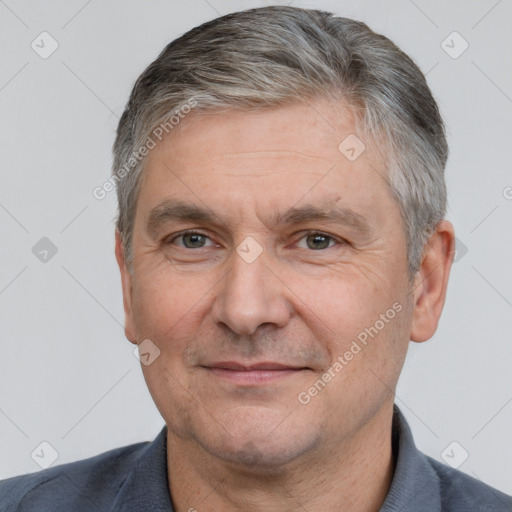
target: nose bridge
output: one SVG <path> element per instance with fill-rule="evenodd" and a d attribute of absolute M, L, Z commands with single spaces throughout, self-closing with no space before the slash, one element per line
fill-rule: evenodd
<path fill-rule="evenodd" d="M 219 286 L 212 312 L 215 321 L 223 323 L 236 333 L 242 335 L 249 335 L 254 333 L 260 325 L 270 323 L 278 327 L 283 327 L 289 319 L 289 312 L 283 291 L 282 286 L 268 267 L 271 263 L 260 245 L 248 237 L 236 248 L 231 257 L 231 268 Z"/>

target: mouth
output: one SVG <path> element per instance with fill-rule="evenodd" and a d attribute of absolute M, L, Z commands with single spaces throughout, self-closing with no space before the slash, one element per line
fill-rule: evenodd
<path fill-rule="evenodd" d="M 306 367 L 291 366 L 284 364 L 272 362 L 263 362 L 247 365 L 232 361 L 221 361 L 203 367 L 213 375 L 240 385 L 259 385 L 293 376 L 310 369 Z"/>

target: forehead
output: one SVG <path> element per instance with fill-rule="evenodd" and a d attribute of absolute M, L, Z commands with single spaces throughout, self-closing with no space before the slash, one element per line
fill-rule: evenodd
<path fill-rule="evenodd" d="M 238 218 L 245 215 L 245 210 L 252 210 L 259 214 L 265 210 L 278 217 L 281 205 L 285 210 L 302 202 L 312 205 L 329 201 L 335 196 L 356 213 L 358 208 L 364 211 L 372 202 L 377 206 L 379 197 L 389 193 L 383 163 L 373 150 L 371 145 L 355 134 L 356 129 L 354 117 L 348 108 L 322 100 L 309 103 L 276 108 L 258 112 L 233 112 L 201 115 L 191 114 L 155 148 L 148 155 L 139 197 L 142 212 L 147 218 L 150 210 L 171 199 L 192 201 L 197 205 L 206 206 L 225 218 L 230 214 Z"/>
<path fill-rule="evenodd" d="M 307 167 L 321 171 L 333 165 L 340 156 L 339 144 L 356 130 L 353 111 L 340 102 L 330 102 L 324 99 L 318 99 L 307 102 L 257 111 L 247 111 L 235 110 L 229 112 L 197 114 L 192 111 L 161 143 L 158 151 L 149 154 L 149 163 L 167 150 L 171 150 L 174 164 L 200 164 L 207 160 L 209 164 L 209 171 L 228 165 L 235 165 L 242 161 L 247 170 L 259 170 L 267 165 L 280 165 L 292 158 L 302 167 Z"/>

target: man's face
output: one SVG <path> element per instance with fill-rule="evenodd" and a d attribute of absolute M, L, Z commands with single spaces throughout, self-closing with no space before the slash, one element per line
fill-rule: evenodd
<path fill-rule="evenodd" d="M 151 394 L 171 434 L 227 461 L 274 466 L 318 455 L 349 440 L 391 403 L 410 337 L 412 312 L 405 235 L 398 207 L 388 188 L 383 161 L 368 147 L 354 160 L 361 149 L 350 139 L 338 146 L 356 130 L 349 110 L 319 100 L 307 105 L 288 106 L 258 113 L 228 113 L 200 116 L 192 113 L 149 154 L 138 199 L 133 240 L 133 277 L 123 268 L 127 337 L 134 343 L 149 339 L 161 352 L 143 371 Z M 176 202 L 210 212 L 214 218 L 179 218 Z M 333 219 L 313 215 L 313 208 L 326 211 Z"/>

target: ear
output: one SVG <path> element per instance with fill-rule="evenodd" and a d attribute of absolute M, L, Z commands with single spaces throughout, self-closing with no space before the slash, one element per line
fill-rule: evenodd
<path fill-rule="evenodd" d="M 128 269 L 125 259 L 121 236 L 118 230 L 116 230 L 115 239 L 115 251 L 116 259 L 120 269 L 122 286 L 123 301 L 125 316 L 125 335 L 130 342 L 137 344 L 135 325 L 132 308 L 132 276 Z"/>
<path fill-rule="evenodd" d="M 425 245 L 421 265 L 415 277 L 412 293 L 413 297 L 413 317 L 412 321 L 410 339 L 416 342 L 422 342 L 431 338 L 436 331 L 445 300 L 449 274 L 455 253 L 455 238 L 453 225 L 447 221 L 443 220 L 437 226 L 436 230 L 431 236 Z"/>

